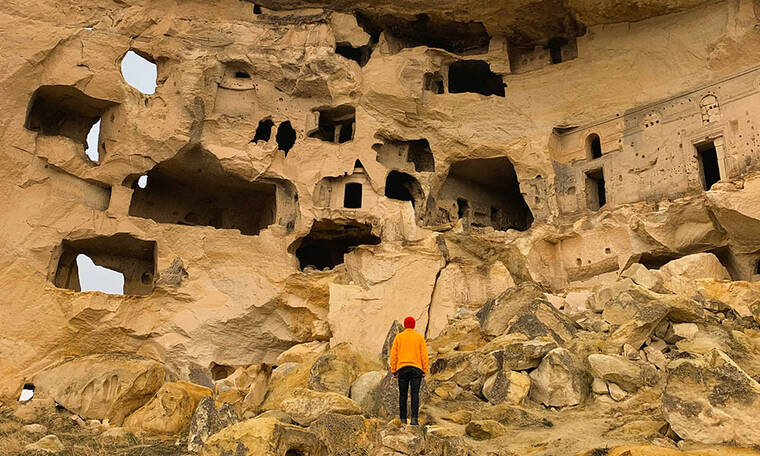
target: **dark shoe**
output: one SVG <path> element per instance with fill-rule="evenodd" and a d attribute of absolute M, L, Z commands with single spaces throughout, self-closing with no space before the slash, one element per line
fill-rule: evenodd
<path fill-rule="evenodd" d="M 402 425 L 406 425 L 407 424 L 407 420 L 405 419 L 401 419 L 400 422 Z"/>
<path fill-rule="evenodd" d="M 418 424 L 418 419 L 416 418 L 411 418 L 411 420 L 410 424 L 414 426 L 417 426 Z"/>

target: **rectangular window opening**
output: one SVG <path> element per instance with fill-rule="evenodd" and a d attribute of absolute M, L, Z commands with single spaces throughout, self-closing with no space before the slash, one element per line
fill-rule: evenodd
<path fill-rule="evenodd" d="M 361 208 L 362 202 L 362 184 L 358 183 L 348 183 L 345 185 L 344 200 L 344 207 L 347 208 L 353 208 L 351 209 Z"/>
<path fill-rule="evenodd" d="M 602 168 L 586 172 L 586 192 L 588 208 L 593 211 L 598 210 L 606 204 L 606 193 L 604 176 Z"/>
<path fill-rule="evenodd" d="M 717 183 L 721 179 L 716 148 L 713 141 L 709 141 L 694 145 L 697 150 L 700 172 L 700 177 L 704 190 L 710 190 L 713 184 Z"/>

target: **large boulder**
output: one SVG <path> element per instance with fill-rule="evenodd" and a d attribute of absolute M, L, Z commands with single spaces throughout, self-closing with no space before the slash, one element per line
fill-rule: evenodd
<path fill-rule="evenodd" d="M 557 343 L 551 336 L 541 336 L 532 339 L 525 335 L 520 333 L 513 333 L 495 338 L 478 351 L 482 353 L 488 353 L 494 356 L 498 363 L 499 367 L 511 370 L 525 370 L 537 367 L 544 356 L 552 350 L 557 347 Z"/>
<path fill-rule="evenodd" d="M 366 399 L 368 404 L 367 410 L 371 416 L 376 416 L 381 418 L 388 419 L 398 416 L 399 412 L 399 395 L 398 380 L 388 372 L 370 397 Z M 420 390 L 420 409 L 430 398 L 430 392 L 428 385 L 427 378 L 423 378 Z"/>
<path fill-rule="evenodd" d="M 362 375 L 351 385 L 350 398 L 360 405 L 365 411 L 370 411 L 373 406 L 373 399 L 376 393 L 387 373 L 386 371 L 371 371 Z"/>
<path fill-rule="evenodd" d="M 40 439 L 33 443 L 29 444 L 24 448 L 26 452 L 36 453 L 34 454 L 43 453 L 53 453 L 57 454 L 64 451 L 65 447 L 56 435 L 50 434 Z"/>
<path fill-rule="evenodd" d="M 662 401 L 662 410 L 664 415 L 674 432 L 682 438 L 708 444 L 733 444 L 743 446 L 760 446 L 760 428 L 757 424 L 756 414 L 760 404 L 760 384 L 749 376 L 722 351 L 715 349 L 710 353 L 702 358 L 676 360 L 669 365 L 667 384 Z"/>
<path fill-rule="evenodd" d="M 120 425 L 125 417 L 148 402 L 164 382 L 164 367 L 154 360 L 134 355 L 113 353 L 90 355 L 64 361 L 41 372 L 34 377 L 35 393 L 52 398 L 60 405 L 86 419 L 108 419 L 111 424 Z"/>
<path fill-rule="evenodd" d="M 483 440 L 496 438 L 506 434 L 507 430 L 503 425 L 496 421 L 492 420 L 472 420 L 466 426 L 465 431 L 467 435 L 476 439 Z"/>
<path fill-rule="evenodd" d="M 340 359 L 334 354 L 326 354 L 319 357 L 313 364 L 310 370 L 307 386 L 311 389 L 324 392 L 328 391 L 338 393 L 348 397 L 352 382 L 356 379 L 357 373 L 349 363 Z"/>
<path fill-rule="evenodd" d="M 483 396 L 492 404 L 506 403 L 517 404 L 522 403 L 529 393 L 531 385 L 530 377 L 524 373 L 501 369 L 486 380 L 483 385 L 482 392 Z"/>
<path fill-rule="evenodd" d="M 292 417 L 294 421 L 304 426 L 308 426 L 314 421 L 322 415 L 326 413 L 333 413 L 347 415 L 357 415 L 362 413 L 362 408 L 355 402 L 349 398 L 340 394 L 331 392 L 318 392 L 308 389 L 299 389 L 293 393 L 293 397 L 282 402 L 282 410 Z"/>
<path fill-rule="evenodd" d="M 273 417 L 262 417 L 246 420 L 228 427 L 208 438 L 200 453 L 201 456 L 273 456 L 307 454 L 311 456 L 328 456 L 328 451 L 325 445 L 313 433 L 294 425 L 285 424 Z"/>
<path fill-rule="evenodd" d="M 278 365 L 291 362 L 301 363 L 319 356 L 325 353 L 329 348 L 329 343 L 321 341 L 313 341 L 310 342 L 299 344 L 293 346 L 279 355 L 276 361 Z"/>
<path fill-rule="evenodd" d="M 638 350 L 650 337 L 659 323 L 667 316 L 671 308 L 663 304 L 657 303 L 652 303 L 644 306 L 638 310 L 632 319 L 623 324 L 612 333 L 605 343 L 605 347 L 608 352 L 619 353 L 623 346 L 627 344 Z"/>
<path fill-rule="evenodd" d="M 630 392 L 634 392 L 644 385 L 644 377 L 641 367 L 635 363 L 622 356 L 598 354 L 592 354 L 588 356 L 591 373 L 597 378 L 617 384 L 626 391 Z"/>
<path fill-rule="evenodd" d="M 711 253 L 699 253 L 682 257 L 671 261 L 662 266 L 660 269 L 665 279 L 666 283 L 673 277 L 681 277 L 685 279 L 701 279 L 730 280 L 731 278 L 726 268 L 723 266 L 715 255 Z"/>
<path fill-rule="evenodd" d="M 638 285 L 658 293 L 662 293 L 666 291 L 663 285 L 663 275 L 661 271 L 648 269 L 640 263 L 634 263 L 619 275 L 622 278 L 628 278 Z"/>
<path fill-rule="evenodd" d="M 225 428 L 238 422 L 238 418 L 232 405 L 227 403 L 217 408 L 214 400 L 210 397 L 206 397 L 201 400 L 192 417 L 189 430 L 188 439 L 188 451 L 195 452 L 199 451 L 211 435 L 215 434 Z"/>
<path fill-rule="evenodd" d="M 380 421 L 373 419 L 367 419 L 359 415 L 353 415 L 349 416 L 340 414 L 328 413 L 315 420 L 309 427 L 309 431 L 315 434 L 327 447 L 329 456 L 349 456 L 370 454 L 372 447 L 376 445 L 375 438 L 379 431 Z"/>
<path fill-rule="evenodd" d="M 124 421 L 124 427 L 131 430 L 140 430 L 155 434 L 177 434 L 186 429 L 201 399 L 212 396 L 211 389 L 185 382 L 170 382 L 163 385 L 152 399 L 145 405 L 128 416 Z"/>
<path fill-rule="evenodd" d="M 576 405 L 582 403 L 589 394 L 591 383 L 591 376 L 575 358 L 570 351 L 563 348 L 556 348 L 547 354 L 536 369 L 530 373 L 530 377 L 532 386 L 530 396 L 534 400 L 548 406 L 560 407 Z"/>
<path fill-rule="evenodd" d="M 488 301 L 478 313 L 483 333 L 490 336 L 497 336 L 508 333 L 521 333 L 531 337 L 550 336 L 558 343 L 562 343 L 572 338 L 576 331 L 575 323 L 549 303 L 543 290 L 536 284 L 532 282 L 525 282 L 520 285 L 509 289 L 498 297 Z"/>

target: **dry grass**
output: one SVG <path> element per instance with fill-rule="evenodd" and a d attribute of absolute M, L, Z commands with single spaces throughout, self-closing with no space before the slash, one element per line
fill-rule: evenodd
<path fill-rule="evenodd" d="M 186 454 L 186 440 L 181 438 L 178 445 L 176 439 L 164 439 L 154 438 L 141 440 L 136 437 L 130 439 L 129 445 L 121 447 L 102 445 L 99 440 L 99 434 L 90 431 L 81 427 L 67 417 L 70 413 L 63 411 L 39 421 L 48 428 L 48 433 L 57 435 L 66 449 L 62 452 L 54 454 L 46 453 L 45 456 L 180 456 Z M 25 447 L 42 437 L 41 435 L 30 435 L 21 431 L 23 424 L 12 416 L 13 410 L 7 406 L 0 406 L 0 456 L 39 456 L 44 453 L 25 451 Z"/>

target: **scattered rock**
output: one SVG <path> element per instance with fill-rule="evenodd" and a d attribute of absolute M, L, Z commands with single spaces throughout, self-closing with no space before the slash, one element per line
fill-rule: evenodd
<path fill-rule="evenodd" d="M 348 397 L 350 391 L 351 385 L 356 378 L 356 374 L 351 366 L 346 362 L 337 358 L 335 354 L 326 354 L 319 357 L 313 364 L 310 371 L 307 386 L 311 389 L 322 392 L 335 392 Z"/>
<path fill-rule="evenodd" d="M 233 455 L 237 456 L 280 455 L 289 455 L 306 454 L 310 456 L 329 456 L 326 445 L 319 440 L 315 434 L 297 426 L 285 424 L 272 417 L 265 417 L 246 420 L 228 427 L 208 438 L 200 453 L 201 456 L 226 456 Z M 335 394 L 333 393 L 320 393 L 324 394 Z"/>
<path fill-rule="evenodd" d="M 292 417 L 294 421 L 306 427 L 323 414 L 328 413 L 334 413 L 346 415 L 357 415 L 362 413 L 361 407 L 354 401 L 340 394 L 331 392 L 318 392 L 307 389 L 299 389 L 293 393 L 293 397 L 282 402 L 282 410 Z"/>
<path fill-rule="evenodd" d="M 373 399 L 378 388 L 387 374 L 387 371 L 372 371 L 363 374 L 357 378 L 351 386 L 350 391 L 350 397 L 365 410 L 371 410 L 373 406 Z"/>
<path fill-rule="evenodd" d="M 506 428 L 498 422 L 493 420 L 473 420 L 468 423 L 465 429 L 466 434 L 474 438 L 483 440 L 497 438 L 507 433 Z"/>
<path fill-rule="evenodd" d="M 635 363 L 621 356 L 598 354 L 593 354 L 588 357 L 591 372 L 594 376 L 615 384 L 619 386 L 626 391 L 630 392 L 634 392 L 644 385 L 644 380 L 641 367 Z"/>
<path fill-rule="evenodd" d="M 482 394 L 491 404 L 497 404 L 505 402 L 513 404 L 521 404 L 527 396 L 530 390 L 531 384 L 530 378 L 527 374 L 520 372 L 500 370 L 487 379 L 484 384 L 482 390 Z"/>
<path fill-rule="evenodd" d="M 99 437 L 100 444 L 110 446 L 115 446 L 119 447 L 128 446 L 133 444 L 132 435 L 128 430 L 122 427 L 116 427 L 105 430 Z"/>
<path fill-rule="evenodd" d="M 31 424 L 22 426 L 21 431 L 28 434 L 47 434 L 48 428 L 41 424 Z"/>
<path fill-rule="evenodd" d="M 49 453 L 57 453 L 61 452 L 65 450 L 64 446 L 60 440 L 56 435 L 50 434 L 40 439 L 34 443 L 30 444 L 25 447 L 25 451 Z"/>
<path fill-rule="evenodd" d="M 217 409 L 214 399 L 210 397 L 204 397 L 200 401 L 192 416 L 189 429 L 188 440 L 188 451 L 195 452 L 199 451 L 202 447 L 204 443 L 210 436 L 235 423 L 238 421 L 234 408 L 231 404 L 223 404 L 221 408 Z"/>
<path fill-rule="evenodd" d="M 530 375 L 532 386 L 530 395 L 532 399 L 542 403 L 547 406 L 562 407 L 580 404 L 588 395 L 592 379 L 569 351 L 563 348 L 556 348 L 547 354 L 538 367 Z"/>

